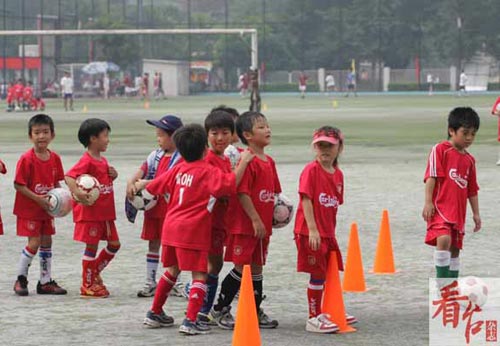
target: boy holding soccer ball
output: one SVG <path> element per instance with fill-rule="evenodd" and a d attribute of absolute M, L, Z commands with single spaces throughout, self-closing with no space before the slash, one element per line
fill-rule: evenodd
<path fill-rule="evenodd" d="M 109 293 L 100 276 L 101 271 L 105 268 L 114 257 L 120 247 L 119 237 L 114 222 L 116 218 L 115 211 L 113 184 L 118 175 L 117 171 L 109 165 L 102 153 L 106 151 L 109 141 L 110 126 L 105 120 L 93 118 L 83 121 L 78 132 L 78 138 L 80 142 L 87 150 L 76 164 L 66 173 L 65 180 L 76 202 L 73 207 L 73 217 L 75 225 L 74 234 L 74 240 L 82 242 L 86 244 L 82 262 L 82 284 L 80 290 L 80 295 L 85 298 L 106 298 Z M 77 184 L 77 178 L 84 174 L 92 175 L 99 183 L 99 197 L 93 204 L 90 198 L 90 194 L 81 190 Z M 102 249 L 96 259 L 99 240 L 107 240 L 107 247 Z"/>
<path fill-rule="evenodd" d="M 28 245 L 23 249 L 18 265 L 17 279 L 14 285 L 14 290 L 17 295 L 28 296 L 28 270 L 34 257 L 39 249 L 40 267 L 40 280 L 37 285 L 37 294 L 54 294 L 59 295 L 68 293 L 51 278 L 52 246 L 52 237 L 55 233 L 54 220 L 47 212 L 51 208 L 46 194 L 52 189 L 60 186 L 59 182 L 64 179 L 64 172 L 60 156 L 47 148 L 55 136 L 53 120 L 46 114 L 37 114 L 30 119 L 28 125 L 28 132 L 33 148 L 24 153 L 17 163 L 14 185 L 16 192 L 14 207 L 14 213 L 17 217 L 17 235 L 28 237 Z"/>
<path fill-rule="evenodd" d="M 476 112 L 470 107 L 460 107 L 452 110 L 448 117 L 448 140 L 440 142 L 433 147 L 429 155 L 424 179 L 425 185 L 425 202 L 422 215 L 427 224 L 425 243 L 435 247 L 434 260 L 438 285 L 443 285 L 447 282 L 446 278 L 457 278 L 459 274 L 459 255 L 465 232 L 465 223 L 467 204 L 467 199 L 472 209 L 475 233 L 481 229 L 481 220 L 479 212 L 478 195 L 479 188 L 476 179 L 475 158 L 466 150 L 473 142 L 480 125 L 480 119 Z"/>
<path fill-rule="evenodd" d="M 330 320 L 330 315 L 321 312 L 321 306 L 328 263 L 330 254 L 334 252 L 338 259 L 339 270 L 343 270 L 342 258 L 335 234 L 337 209 L 343 203 L 344 187 L 344 178 L 343 173 L 338 166 L 338 157 L 343 150 L 344 138 L 339 128 L 324 126 L 314 131 L 312 144 L 316 155 L 315 160 L 305 166 L 301 174 L 299 182 L 299 193 L 300 201 L 296 216 L 294 232 L 296 245 L 298 252 L 297 271 L 310 274 L 307 296 L 309 311 L 309 317 L 306 323 L 306 331 L 317 333 L 330 333 L 338 331 L 338 326 Z M 354 316 L 346 315 L 347 322 L 351 324 L 358 322 Z"/>
<path fill-rule="evenodd" d="M 174 157 L 176 150 L 175 144 L 172 138 L 174 132 L 183 125 L 181 120 L 177 117 L 173 115 L 167 115 L 158 120 L 147 120 L 148 124 L 155 126 L 156 135 L 159 146 L 159 149 L 153 151 L 135 174 L 127 181 L 127 197 L 130 201 L 136 195 L 137 191 L 134 184 L 140 179 L 144 179 L 151 180 L 166 171 L 175 164 L 174 160 L 179 159 L 179 154 Z M 138 297 L 150 297 L 154 296 L 157 284 L 156 277 L 160 255 L 161 236 L 163 223 L 166 214 L 167 204 L 166 199 L 159 195 L 157 204 L 152 209 L 144 211 L 144 218 L 141 238 L 148 241 L 148 252 L 146 256 L 146 281 L 144 286 L 137 294 Z"/>

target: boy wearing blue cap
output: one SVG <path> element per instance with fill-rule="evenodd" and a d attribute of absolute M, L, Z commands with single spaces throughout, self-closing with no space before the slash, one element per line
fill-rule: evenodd
<path fill-rule="evenodd" d="M 179 128 L 183 126 L 182 122 L 177 116 L 171 115 L 167 115 L 158 120 L 146 120 L 147 123 L 155 127 L 156 135 L 159 146 L 159 148 L 151 152 L 141 166 L 131 178 L 127 181 L 127 198 L 132 199 L 137 192 L 135 182 L 141 179 L 150 180 L 160 175 L 174 165 L 180 157 L 176 152 L 176 147 L 172 137 L 173 133 Z M 154 296 L 157 284 L 156 281 L 156 273 L 158 268 L 161 234 L 163 222 L 166 214 L 167 206 L 166 199 L 158 196 L 156 205 L 152 208 L 144 212 L 144 218 L 141 239 L 148 240 L 148 251 L 146 257 L 146 262 L 147 272 L 145 285 L 137 294 L 138 297 L 149 297 Z"/>

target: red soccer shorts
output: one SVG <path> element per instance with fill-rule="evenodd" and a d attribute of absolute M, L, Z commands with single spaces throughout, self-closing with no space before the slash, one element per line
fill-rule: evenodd
<path fill-rule="evenodd" d="M 153 218 L 145 217 L 144 219 L 142 231 L 141 235 L 141 239 L 150 241 L 151 240 L 161 240 L 162 229 L 164 220 L 164 218 Z"/>
<path fill-rule="evenodd" d="M 162 262 L 164 267 L 177 266 L 181 271 L 202 272 L 206 273 L 208 269 L 208 252 L 199 250 L 188 249 L 171 246 L 167 245 L 162 245 Z"/>
<path fill-rule="evenodd" d="M 212 228 L 211 245 L 209 252 L 210 255 L 222 255 L 224 251 L 224 246 L 226 238 L 226 233 L 224 229 L 220 229 Z"/>
<path fill-rule="evenodd" d="M 38 220 L 32 220 L 20 218 L 18 216 L 17 221 L 17 236 L 35 237 L 39 237 L 43 235 L 53 235 L 56 233 L 55 230 L 54 219 Z"/>
<path fill-rule="evenodd" d="M 238 234 L 233 234 L 228 237 L 227 246 L 224 260 L 233 262 L 236 265 L 256 264 L 261 266 L 265 265 L 267 256 L 270 237 L 266 237 L 262 239 L 250 235 Z"/>
<path fill-rule="evenodd" d="M 425 243 L 428 245 L 435 246 L 437 245 L 437 238 L 441 236 L 447 235 L 451 237 L 451 242 L 452 247 L 454 247 L 458 249 L 462 249 L 463 243 L 464 234 L 461 232 L 453 228 L 453 224 L 448 223 L 444 222 L 440 222 L 438 223 L 434 223 L 428 226 L 425 239 Z"/>
<path fill-rule="evenodd" d="M 118 241 L 119 237 L 115 226 L 114 221 L 110 221 L 88 222 L 83 221 L 75 223 L 74 234 L 73 239 L 87 244 L 96 245 L 98 244 L 100 240 L 113 241 Z"/>
<path fill-rule="evenodd" d="M 309 237 L 304 235 L 296 234 L 295 237 L 295 241 L 298 252 L 297 259 L 297 271 L 309 273 L 315 276 L 326 278 L 327 268 L 331 250 L 336 252 L 338 268 L 341 272 L 344 270 L 342 256 L 336 240 L 335 238 L 321 238 L 320 248 L 314 252 L 309 245 Z"/>
<path fill-rule="evenodd" d="M 0 215 L 0 235 L 3 235 L 4 233 L 3 228 L 3 224 L 1 216 L 1 213 Z"/>

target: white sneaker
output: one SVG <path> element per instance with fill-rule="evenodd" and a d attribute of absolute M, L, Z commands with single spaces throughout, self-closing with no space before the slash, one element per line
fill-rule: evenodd
<path fill-rule="evenodd" d="M 330 314 L 323 313 L 315 317 L 309 318 L 306 323 L 306 331 L 316 333 L 333 333 L 338 331 L 339 327 L 334 323 L 330 319 Z"/>
<path fill-rule="evenodd" d="M 183 297 L 183 293 L 184 285 L 182 282 L 179 281 L 178 280 L 172 288 L 169 294 L 171 296 L 179 297 Z"/>
<path fill-rule="evenodd" d="M 500 158 L 496 163 L 497 166 L 500 166 Z"/>
<path fill-rule="evenodd" d="M 153 281 L 146 281 L 145 285 L 144 286 L 137 294 L 138 297 L 151 297 L 155 295 L 156 287 L 157 287 L 157 283 Z"/>
<path fill-rule="evenodd" d="M 358 319 L 357 318 L 353 316 L 348 314 L 349 313 L 345 313 L 346 322 L 350 325 L 358 323 Z"/>

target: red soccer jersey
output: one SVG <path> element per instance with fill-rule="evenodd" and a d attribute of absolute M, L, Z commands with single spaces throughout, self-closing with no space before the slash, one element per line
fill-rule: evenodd
<path fill-rule="evenodd" d="M 343 204 L 344 184 L 343 172 L 337 168 L 334 173 L 330 173 L 324 170 L 316 160 L 306 165 L 302 172 L 299 181 L 299 193 L 301 201 L 303 196 L 307 196 L 312 201 L 314 217 L 320 236 L 324 238 L 335 238 L 336 218 L 339 205 Z M 304 215 L 302 203 L 299 203 L 295 221 L 294 233 L 305 235 L 309 235 L 309 230 Z"/>
<path fill-rule="evenodd" d="M 299 85 L 301 86 L 305 86 L 307 82 L 308 77 L 305 75 L 301 74 L 300 76 L 299 74 Z"/>
<path fill-rule="evenodd" d="M 22 84 L 18 83 L 14 85 L 14 90 L 15 98 L 19 100 L 21 100 L 23 96 L 23 94 L 24 86 Z"/>
<path fill-rule="evenodd" d="M 167 202 L 162 194 L 158 199 L 157 203 L 155 207 L 149 210 L 144 212 L 144 218 L 152 218 L 157 219 L 165 217 L 167 209 Z M 167 171 L 170 160 L 172 156 L 168 156 L 164 155 L 161 159 L 159 163 L 156 171 L 154 177 L 157 177 L 163 173 Z M 147 162 L 148 161 L 144 161 L 140 169 L 143 171 L 143 177 L 146 176 L 149 168 Z"/>
<path fill-rule="evenodd" d="M 7 95 L 6 99 L 8 104 L 12 103 L 14 101 L 15 95 L 14 86 L 10 86 L 7 90 Z"/>
<path fill-rule="evenodd" d="M 462 153 L 456 150 L 449 141 L 443 141 L 433 147 L 430 153 L 425 173 L 424 182 L 430 177 L 436 178 L 436 184 L 434 189 L 432 198 L 436 211 L 436 215 L 440 215 L 446 222 L 453 224 L 455 229 L 463 232 L 465 222 L 467 199 L 477 195 L 479 189 L 476 178 L 475 159 L 468 152 Z M 432 219 L 427 223 L 432 224 Z"/>
<path fill-rule="evenodd" d="M 31 149 L 23 154 L 17 163 L 15 178 L 16 184 L 25 186 L 37 195 L 45 195 L 47 192 L 56 187 L 59 182 L 64 179 L 64 173 L 60 156 L 51 150 L 49 160 L 43 161 L 36 156 L 34 149 Z M 19 217 L 31 220 L 45 220 L 53 218 L 35 202 L 18 191 L 16 192 L 13 214 Z"/>
<path fill-rule="evenodd" d="M 227 211 L 228 209 L 229 201 L 233 199 L 235 195 L 226 198 L 218 199 L 214 207 L 212 221 L 212 229 L 226 230 L 226 224 L 225 220 Z M 207 154 L 204 160 L 211 165 L 219 169 L 224 173 L 232 173 L 230 160 L 226 156 L 222 157 L 215 154 L 212 150 L 208 150 Z"/>
<path fill-rule="evenodd" d="M 23 91 L 23 97 L 24 101 L 29 102 L 31 101 L 33 95 L 33 91 L 32 87 L 28 86 L 26 86 Z"/>
<path fill-rule="evenodd" d="M 206 162 L 200 160 L 193 162 L 181 162 L 165 173 L 155 179 L 147 186 L 146 190 L 154 195 L 169 194 L 169 199 L 167 213 L 162 232 L 162 244 L 188 249 L 208 251 L 211 243 L 211 217 L 213 208 L 217 198 L 230 195 L 236 193 L 235 173 L 223 173 Z"/>
<path fill-rule="evenodd" d="M 275 197 L 274 195 L 281 192 L 281 188 L 274 161 L 270 156 L 266 155 L 267 161 L 264 161 L 256 157 L 249 163 L 238 187 L 238 194 L 242 193 L 250 196 L 255 208 L 266 228 L 266 236 L 272 236 L 272 223 Z M 254 229 L 251 221 L 239 202 L 238 202 L 232 212 L 234 218 L 231 223 L 230 230 L 230 234 L 241 234 L 254 235 Z"/>
<path fill-rule="evenodd" d="M 109 174 L 109 166 L 105 157 L 101 156 L 100 160 L 94 158 L 87 152 L 85 152 L 78 162 L 65 174 L 65 175 L 74 179 L 83 174 L 89 174 L 96 178 L 100 184 L 100 195 L 96 202 L 91 206 L 85 206 L 79 203 L 73 202 L 73 216 L 74 222 L 89 221 L 97 222 L 98 221 L 111 221 L 116 219 L 114 198 L 113 181 Z"/>

